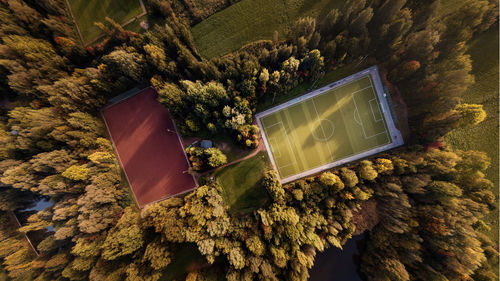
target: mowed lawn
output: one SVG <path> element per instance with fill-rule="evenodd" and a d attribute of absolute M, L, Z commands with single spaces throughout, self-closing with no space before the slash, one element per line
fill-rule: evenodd
<path fill-rule="evenodd" d="M 86 44 L 96 39 L 101 35 L 101 30 L 94 25 L 94 22 L 104 22 L 106 17 L 110 18 L 121 24 L 143 13 L 143 9 L 139 0 L 101 0 L 97 1 L 79 0 L 67 0 L 70 5 L 77 24 L 83 38 L 84 43 Z"/>
<path fill-rule="evenodd" d="M 238 49 L 246 44 L 257 40 L 268 39 L 272 39 L 274 31 L 278 31 L 280 38 L 284 38 L 291 27 L 299 17 L 312 16 L 321 19 L 326 16 L 329 11 L 334 8 L 340 8 L 345 1 L 335 0 L 243 0 L 215 14 L 193 27 L 192 31 L 198 51 L 205 57 L 209 58 L 222 55 Z"/>
<path fill-rule="evenodd" d="M 248 212 L 258 208 L 267 202 L 268 199 L 267 192 L 260 184 L 265 175 L 265 171 L 270 168 L 269 161 L 266 152 L 260 152 L 253 157 L 222 169 L 216 172 L 215 175 L 222 187 L 222 195 L 225 201 L 229 206 L 231 212 L 236 213 Z"/>
<path fill-rule="evenodd" d="M 486 120 L 476 126 L 458 129 L 451 132 L 446 136 L 446 141 L 452 145 L 455 149 L 470 150 L 477 150 L 485 152 L 491 159 L 491 165 L 486 172 L 486 177 L 494 183 L 493 191 L 498 201 L 499 189 L 499 153 L 499 116 L 498 112 L 499 108 L 499 63 L 499 56 L 498 52 L 499 46 L 499 31 L 498 26 L 484 33 L 471 42 L 469 53 L 473 61 L 473 67 L 472 72 L 475 76 L 475 84 L 470 87 L 465 93 L 463 97 L 465 103 L 473 103 L 482 104 L 487 114 Z M 485 232 L 498 244 L 499 240 L 499 230 L 498 209 L 491 212 L 486 221 L 490 224 L 491 230 Z M 498 264 L 495 265 L 498 272 Z"/>

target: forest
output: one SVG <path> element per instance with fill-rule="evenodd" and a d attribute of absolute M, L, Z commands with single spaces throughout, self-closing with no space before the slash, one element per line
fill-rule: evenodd
<path fill-rule="evenodd" d="M 181 280 L 307 280 L 317 252 L 342 245 L 356 233 L 369 232 L 367 246 L 361 256 L 360 270 L 365 280 L 498 280 L 498 244 L 482 232 L 490 227 L 483 218 L 491 212 L 498 212 L 498 200 L 492 191 L 497 188 L 484 175 L 491 162 L 484 152 L 454 150 L 443 139 L 453 129 L 480 124 L 487 116 L 481 105 L 464 103 L 461 96 L 474 82 L 471 59 L 467 52 L 467 45 L 473 38 L 498 25 L 498 2 L 493 0 L 467 0 L 444 16 L 436 14 L 441 0 L 349 0 L 340 8 L 331 10 L 321 21 L 311 17 L 304 17 L 295 22 L 286 38 L 257 41 L 224 56 L 205 59 L 197 50 L 191 31 L 191 26 L 235 1 L 213 1 L 206 10 L 192 5 L 196 1 L 146 0 L 150 30 L 139 33 L 126 30 L 111 19 L 97 24 L 106 37 L 94 45 L 84 47 L 79 42 L 63 0 L 2 0 L 0 4 L 0 225 L 0 280 L 165 280 L 164 275 L 185 245 L 194 245 L 203 259 L 202 264 L 189 270 Z M 218 182 L 208 182 L 192 192 L 138 209 L 128 188 L 99 112 L 109 99 L 133 87 L 143 88 L 152 85 L 158 92 L 158 101 L 168 108 L 183 136 L 228 135 L 244 149 L 258 147 L 258 128 L 251 124 L 258 106 L 286 95 L 304 83 L 314 83 L 326 72 L 363 58 L 379 67 L 390 88 L 401 94 L 408 108 L 408 141 L 404 147 L 284 185 L 280 184 L 274 171 L 268 170 L 260 183 L 269 198 L 264 205 L 246 213 L 232 213 L 224 200 Z M 13 211 L 25 208 L 41 196 L 51 199 L 52 206 L 32 214 L 22 226 L 17 225 Z M 219 151 L 192 151 L 191 156 L 209 160 L 204 170 L 224 164 L 228 159 Z M 46 230 L 52 228 L 34 250 L 26 243 L 25 234 Z"/>

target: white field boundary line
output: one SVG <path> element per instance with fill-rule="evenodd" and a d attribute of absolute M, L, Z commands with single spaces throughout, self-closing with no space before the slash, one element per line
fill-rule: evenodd
<path fill-rule="evenodd" d="M 354 97 L 354 93 L 351 93 L 351 97 L 353 101 L 353 103 L 355 107 L 355 109 L 353 113 L 354 114 L 353 117 L 356 123 L 357 123 L 361 126 L 363 133 L 365 139 L 368 139 L 367 135 L 365 131 L 363 123 L 361 119 L 361 117 L 359 113 L 359 109 L 358 108 Z M 359 118 L 359 122 L 357 121 L 356 120 L 356 112 Z"/>
<path fill-rule="evenodd" d="M 292 146 L 288 135 L 285 128 L 285 127 L 281 120 L 279 123 L 280 123 L 287 140 L 289 148 L 290 148 L 290 152 L 293 156 L 294 162 L 283 166 L 278 167 L 280 170 L 286 167 L 293 165 L 298 164 L 297 159 L 295 155 L 295 151 L 294 151 Z"/>
<path fill-rule="evenodd" d="M 353 113 L 353 118 L 356 123 L 360 125 L 362 125 L 360 120 L 357 120 L 359 119 L 355 117 L 358 116 L 359 116 L 358 110 L 356 108 Z"/>
<path fill-rule="evenodd" d="M 315 105 L 314 98 L 311 99 L 314 108 L 315 110 L 316 115 L 318 119 L 319 125 L 320 126 L 323 133 L 323 136 L 326 137 L 326 135 L 323 128 L 319 114 Z M 330 156 L 329 160 L 332 160 L 333 158 L 333 156 L 328 142 L 325 140 Z M 310 133 L 313 134 L 313 132 Z"/>
<path fill-rule="evenodd" d="M 271 141 L 274 140 L 277 138 L 273 137 L 272 140 L 270 138 L 269 143 L 270 141 L 270 148 L 273 153 L 273 156 L 275 151 L 274 149 L 275 145 L 274 147 L 271 143 Z M 265 127 L 265 129 L 268 129 L 281 123 L 281 121 L 276 123 L 275 123 L 271 125 Z M 276 158 L 281 158 L 281 152 L 278 146 L 276 145 L 276 148 L 277 146 L 279 152 L 279 156 L 276 156 Z M 274 143 L 276 144 L 276 142 Z"/>
<path fill-rule="evenodd" d="M 278 122 L 277 122 L 271 125 L 265 127 L 265 129 L 268 129 L 272 127 L 281 123 L 281 121 L 280 121 Z"/>
<path fill-rule="evenodd" d="M 375 87 L 375 92 L 378 97 L 380 104 L 385 120 L 384 124 L 386 125 L 390 133 L 390 138 L 395 146 L 400 146 L 404 144 L 402 136 L 399 130 L 395 126 L 394 120 L 393 120 L 388 103 L 385 96 L 383 87 L 377 67 L 373 65 L 370 70 L 373 81 L 372 81 Z"/>
<path fill-rule="evenodd" d="M 287 167 L 294 165 L 296 163 L 294 163 L 285 165 L 279 167 L 280 170 Z"/>
<path fill-rule="evenodd" d="M 359 122 L 356 121 L 356 115 L 353 115 L 353 117 L 356 123 L 357 123 L 361 126 L 362 130 L 365 140 L 368 139 L 366 132 L 364 128 L 363 121 L 362 123 L 361 117 L 359 113 L 359 109 L 358 108 L 354 97 L 354 93 L 351 93 L 351 97 L 353 101 L 355 108 L 353 114 L 358 113 L 359 118 Z"/>
<path fill-rule="evenodd" d="M 288 107 L 292 105 L 316 96 L 328 93 L 331 90 L 335 89 L 337 90 L 345 86 L 349 85 L 365 76 L 369 75 L 369 71 L 371 68 L 359 72 L 352 75 L 335 82 L 329 84 L 321 88 L 308 93 L 290 100 L 274 107 L 266 110 L 255 115 L 256 118 L 260 118 L 268 115 L 275 112 Z"/>
<path fill-rule="evenodd" d="M 370 106 L 370 108 L 372 112 L 372 114 L 374 118 L 375 122 L 379 122 L 383 120 L 383 117 L 378 119 L 376 118 L 374 110 L 372 106 L 372 102 L 375 101 L 376 107 L 378 109 L 380 116 L 383 116 L 381 111 L 379 107 L 376 99 L 373 99 L 368 101 Z"/>
<path fill-rule="evenodd" d="M 391 135 L 392 142 L 360 152 L 334 162 L 314 168 L 304 172 L 288 177 L 282 179 L 278 173 L 278 178 L 282 184 L 289 182 L 314 174 L 318 173 L 324 170 L 338 166 L 376 154 L 399 146 L 403 145 L 403 139 L 399 130 L 395 127 L 394 122 L 390 113 L 388 104 L 383 94 L 384 93 L 377 66 L 376 65 L 371 67 L 328 85 L 299 97 L 293 99 L 287 102 L 259 113 L 255 115 L 257 123 L 261 130 L 263 139 L 271 162 L 274 169 L 278 171 L 268 144 L 265 132 L 260 119 L 270 114 L 294 104 L 307 99 L 340 87 L 365 76 L 370 75 L 373 79 L 376 94 L 380 101 L 381 108 Z"/>
<path fill-rule="evenodd" d="M 271 149 L 266 136 L 265 129 L 262 124 L 260 118 L 255 118 L 258 126 L 260 130 L 262 139 L 264 141 L 264 145 L 268 154 L 271 164 L 275 171 L 278 171 L 279 171 L 276 165 L 275 160 L 272 153 Z M 278 180 L 281 182 L 281 178 L 278 172 L 277 175 Z"/>
<path fill-rule="evenodd" d="M 391 135 L 390 136 L 389 132 L 386 122 L 383 122 L 384 127 L 387 133 L 387 138 L 392 140 Z M 372 92 L 375 97 L 375 100 L 377 96 L 377 92 L 375 90 L 374 92 L 373 82 L 372 84 L 372 79 L 370 79 L 370 83 L 372 87 Z M 372 112 L 373 114 L 373 110 L 372 108 Z M 370 106 L 371 108 L 371 103 Z"/>
<path fill-rule="evenodd" d="M 275 137 L 271 138 L 269 140 L 271 144 L 271 148 L 276 158 L 281 158 L 281 152 L 278 145 L 276 143 Z M 276 145 L 272 145 L 273 142 Z M 276 153 L 277 151 L 277 155 Z"/>
<path fill-rule="evenodd" d="M 363 130 L 364 137 L 366 140 L 382 134 L 387 133 L 387 129 L 384 124 L 384 130 L 383 132 L 372 134 L 374 135 L 367 136 L 363 122 L 361 119 L 361 115 L 360 117 L 359 112 L 355 98 L 355 93 L 360 92 L 359 91 L 351 93 L 351 95 L 354 105 L 356 109 L 355 109 L 354 113 L 357 112 L 360 119 L 359 121 L 360 121 L 359 123 L 355 121 L 357 123 L 362 127 L 362 132 Z M 372 92 L 373 94 L 373 89 L 372 87 L 368 87 L 368 88 L 372 88 Z M 366 87 L 365 89 L 367 89 Z M 373 115 L 373 112 L 372 113 Z M 354 117 L 355 119 L 355 116 Z"/>
<path fill-rule="evenodd" d="M 264 129 L 267 129 L 276 125 L 280 124 L 286 137 L 290 151 L 290 152 L 293 156 L 294 160 L 294 162 L 283 166 L 278 166 L 273 160 L 272 163 L 274 168 L 279 172 L 284 168 L 288 167 L 289 166 L 297 164 L 297 160 L 295 154 L 295 152 L 292 147 L 289 138 L 288 133 L 287 135 L 286 130 L 282 121 L 280 121 L 268 126 L 264 127 Z M 264 141 L 265 139 L 266 148 L 268 149 L 268 153 L 270 158 L 274 160 L 273 157 L 274 157 L 274 153 L 272 153 L 272 147 L 271 145 L 267 143 L 267 139 L 263 136 Z M 262 133 L 263 131 L 265 136 L 265 132 L 263 129 Z M 281 157 L 281 152 L 279 157 L 280 159 Z M 259 121 L 258 119 L 258 125 L 260 122 Z M 269 152 L 270 150 L 271 152 L 270 154 Z"/>
<path fill-rule="evenodd" d="M 387 144 L 354 153 L 347 157 L 341 159 L 337 161 L 326 164 L 303 172 L 286 178 L 280 179 L 281 183 L 284 184 L 310 175 L 316 174 L 324 170 L 332 168 L 343 165 L 350 162 L 365 158 L 384 151 L 400 146 L 400 144 L 391 143 L 387 143 Z"/>

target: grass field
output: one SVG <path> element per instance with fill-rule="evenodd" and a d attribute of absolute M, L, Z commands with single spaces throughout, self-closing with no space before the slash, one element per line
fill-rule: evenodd
<path fill-rule="evenodd" d="M 102 0 L 98 1 L 76 0 L 66 0 L 68 5 L 70 6 L 77 25 L 82 37 L 82 41 L 86 44 L 95 40 L 101 35 L 101 30 L 94 25 L 94 22 L 104 22 L 106 17 L 111 18 L 117 22 L 122 24 L 132 19 L 137 16 L 144 14 L 144 11 L 140 0 L 125 0 L 121 1 L 117 0 Z"/>
<path fill-rule="evenodd" d="M 475 76 L 475 83 L 465 93 L 463 97 L 465 103 L 475 103 L 482 104 L 487 114 L 487 119 L 475 127 L 462 128 L 450 132 L 446 137 L 446 141 L 455 148 L 459 149 L 468 150 L 472 149 L 486 152 L 491 159 L 491 165 L 486 172 L 486 177 L 494 183 L 493 191 L 498 201 L 499 191 L 499 100 L 499 56 L 498 52 L 499 44 L 499 31 L 498 26 L 484 33 L 471 42 L 469 52 L 473 61 L 473 67 L 472 72 Z M 498 245 L 499 239 L 499 228 L 498 207 L 486 219 L 492 229 L 486 232 Z M 498 273 L 498 264 L 493 264 L 496 268 Z"/>
<path fill-rule="evenodd" d="M 263 133 L 266 146 L 274 165 L 283 183 L 335 166 L 364 157 L 395 146 L 401 142 L 401 137 L 388 117 L 389 110 L 386 101 L 378 98 L 374 73 L 370 72 L 363 72 L 347 78 L 345 82 L 336 83 L 261 113 L 256 116 Z"/>
<path fill-rule="evenodd" d="M 223 189 L 222 194 L 226 203 L 230 206 L 230 211 L 234 213 L 248 212 L 258 208 L 268 201 L 266 190 L 260 185 L 260 181 L 263 179 L 265 171 L 270 168 L 268 157 L 265 152 L 259 152 L 256 156 L 238 163 L 224 168 L 216 172 L 215 175 Z"/>
<path fill-rule="evenodd" d="M 341 7 L 345 1 L 334 0 L 243 0 L 219 12 L 206 19 L 193 27 L 192 31 L 198 51 L 205 57 L 209 58 L 222 55 L 235 50 L 246 44 L 257 40 L 266 39 L 271 39 L 275 31 L 279 32 L 280 38 L 284 38 L 290 28 L 299 17 L 312 16 L 321 19 L 332 9 Z"/>

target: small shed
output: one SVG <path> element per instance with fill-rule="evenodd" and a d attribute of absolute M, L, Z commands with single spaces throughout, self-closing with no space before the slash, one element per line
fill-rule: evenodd
<path fill-rule="evenodd" d="M 208 140 L 202 140 L 200 143 L 200 147 L 205 149 L 210 148 L 214 145 L 213 144 L 212 141 Z"/>

